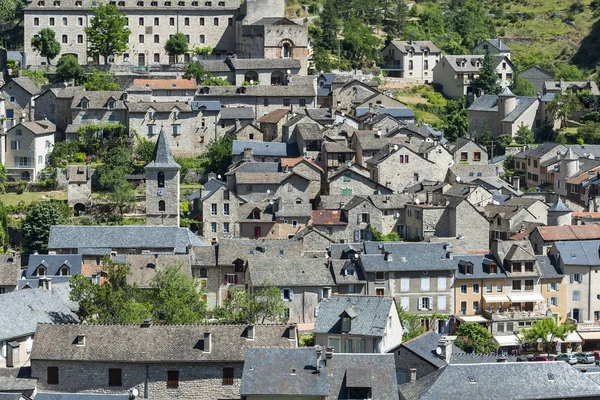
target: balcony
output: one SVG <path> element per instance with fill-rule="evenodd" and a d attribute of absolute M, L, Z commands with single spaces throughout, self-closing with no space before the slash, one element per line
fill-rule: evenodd
<path fill-rule="evenodd" d="M 400 71 L 404 70 L 404 68 L 403 63 L 402 63 L 399 61 L 395 61 L 390 64 L 381 65 L 381 69 L 384 70 L 389 70 Z"/>
<path fill-rule="evenodd" d="M 501 311 L 493 311 L 482 309 L 482 315 L 488 319 L 491 319 L 492 321 L 515 320 L 522 320 L 541 319 L 549 317 L 545 312 L 537 311 L 516 311 L 508 309 Z"/>
<path fill-rule="evenodd" d="M 577 323 L 577 331 L 587 332 L 596 331 L 600 331 L 600 321 L 589 321 L 587 322 Z"/>

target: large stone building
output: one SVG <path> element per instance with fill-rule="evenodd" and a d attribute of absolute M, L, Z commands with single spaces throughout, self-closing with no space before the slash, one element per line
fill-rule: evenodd
<path fill-rule="evenodd" d="M 174 57 L 168 55 L 164 46 L 173 33 L 183 33 L 188 40 L 189 49 L 211 47 L 219 54 L 232 54 L 237 52 L 245 58 L 295 58 L 301 61 L 301 73 L 306 75 L 309 49 L 307 28 L 284 18 L 284 0 L 250 0 L 241 4 L 236 0 L 203 1 L 141 0 L 110 1 L 127 16 L 130 32 L 129 47 L 124 54 L 109 58 L 109 62 L 143 67 L 153 64 L 169 64 L 177 62 Z M 25 65 L 46 65 L 46 59 L 32 49 L 31 40 L 41 29 L 50 28 L 55 32 L 56 38 L 61 44 L 61 52 L 56 59 L 65 54 L 74 54 L 82 65 L 95 61 L 88 54 L 88 45 L 85 28 L 89 26 L 93 17 L 93 7 L 98 3 L 93 0 L 34 0 L 25 9 L 24 23 Z M 192 55 L 192 49 L 182 57 L 185 62 L 190 62 Z"/>

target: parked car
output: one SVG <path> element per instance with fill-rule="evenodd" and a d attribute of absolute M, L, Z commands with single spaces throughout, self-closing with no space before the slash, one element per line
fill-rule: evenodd
<path fill-rule="evenodd" d="M 525 356 L 518 356 L 516 361 L 519 362 L 527 362 L 528 360 L 529 359 Z"/>
<path fill-rule="evenodd" d="M 594 353 L 592 352 L 580 352 L 575 354 L 579 363 L 594 363 L 595 361 Z"/>
<path fill-rule="evenodd" d="M 565 361 L 570 364 L 573 365 L 579 363 L 575 354 L 571 354 L 563 353 L 561 354 L 559 354 L 555 359 L 555 361 Z"/>
<path fill-rule="evenodd" d="M 529 359 L 530 362 L 539 362 L 552 361 L 552 357 L 548 356 L 537 356 Z"/>

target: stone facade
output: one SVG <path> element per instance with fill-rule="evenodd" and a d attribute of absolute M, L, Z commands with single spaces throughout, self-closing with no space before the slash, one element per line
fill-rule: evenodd
<path fill-rule="evenodd" d="M 369 177 L 360 174 L 353 169 L 345 168 L 337 174 L 332 177 L 328 180 L 328 193 L 331 195 L 358 196 L 367 196 L 375 194 L 380 191 L 383 194 L 391 194 L 391 189 L 383 186 L 374 181 Z"/>
<path fill-rule="evenodd" d="M 405 377 L 404 379 L 404 383 L 412 381 L 410 374 L 412 369 L 416 370 L 416 381 L 438 370 L 438 368 L 418 355 L 411 351 L 407 350 L 404 346 L 400 346 L 397 351 L 394 352 L 395 362 L 397 371 L 400 372 L 400 376 Z M 398 384 L 402 384 L 403 382 L 399 380 Z"/>
<path fill-rule="evenodd" d="M 19 121 L 25 112 L 26 121 L 31 120 L 33 116 L 33 94 L 26 90 L 14 80 L 9 81 L 0 88 L 0 97 L 5 97 L 5 114 L 1 116 L 10 120 Z M 30 80 L 26 78 L 18 78 L 21 79 L 25 79 L 28 81 Z M 12 127 L 9 123 L 8 128 Z"/>
<path fill-rule="evenodd" d="M 34 115 L 36 120 L 40 120 L 46 118 L 55 124 L 59 132 L 64 132 L 68 125 L 72 123 L 72 114 L 71 105 L 74 93 L 76 91 L 82 90 L 82 87 L 69 87 L 65 88 L 61 88 L 51 89 L 44 92 L 37 97 Z"/>
<path fill-rule="evenodd" d="M 205 238 L 239 236 L 241 234 L 238 222 L 238 214 L 240 205 L 245 202 L 236 195 L 228 190 L 226 186 L 222 185 L 201 203 L 202 211 L 202 231 Z"/>
<path fill-rule="evenodd" d="M 79 204 L 78 211 L 84 211 L 91 201 L 92 185 L 92 172 L 89 166 L 67 166 L 67 182 L 68 202 L 69 206 L 73 207 Z"/>
<path fill-rule="evenodd" d="M 333 108 L 337 111 L 348 113 L 354 109 L 355 105 L 361 103 L 376 94 L 378 94 L 377 90 L 357 80 L 354 80 L 341 87 L 335 88 L 332 92 L 332 102 Z"/>

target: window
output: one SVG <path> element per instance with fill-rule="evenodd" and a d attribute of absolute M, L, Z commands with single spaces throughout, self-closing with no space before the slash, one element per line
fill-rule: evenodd
<path fill-rule="evenodd" d="M 479 307 L 479 301 L 473 301 L 473 311 L 476 311 L 474 312 L 478 311 Z"/>
<path fill-rule="evenodd" d="M 154 24 L 155 26 L 159 26 L 160 24 L 160 19 L 157 17 L 155 17 L 154 20 Z"/>
<path fill-rule="evenodd" d="M 343 317 L 341 323 L 341 331 L 345 333 L 351 332 L 350 331 L 351 327 L 351 319 L 348 317 Z"/>
<path fill-rule="evenodd" d="M 414 183 L 419 182 L 419 175 L 418 173 L 414 173 L 413 176 L 413 181 L 416 182 Z"/>
<path fill-rule="evenodd" d="M 430 278 L 428 277 L 422 277 L 421 280 L 421 291 L 430 291 Z"/>
<path fill-rule="evenodd" d="M 142 34 L 140 34 L 139 37 L 139 43 L 144 43 L 144 38 L 146 37 Z"/>
<path fill-rule="evenodd" d="M 340 339 L 338 338 L 329 338 L 328 341 L 328 347 L 334 348 L 333 349 L 334 354 L 335 353 L 339 353 L 340 349 Z"/>
<path fill-rule="evenodd" d="M 269 107 L 269 100 L 268 98 L 264 98 L 263 101 L 263 106 L 267 107 L 268 105 Z"/>
<path fill-rule="evenodd" d="M 156 125 L 152 124 L 150 125 L 148 125 L 148 135 L 152 135 L 156 134 Z"/>
<path fill-rule="evenodd" d="M 180 133 L 180 127 L 181 129 L 180 125 L 175 125 L 171 126 L 173 127 L 173 135 L 179 135 Z"/>
<path fill-rule="evenodd" d="M 468 161 L 468 152 L 461 152 L 460 159 L 460 161 Z"/>
<path fill-rule="evenodd" d="M 170 26 L 174 26 L 175 24 L 175 19 L 174 17 L 170 17 L 169 20 L 169 24 Z"/>
<path fill-rule="evenodd" d="M 144 19 L 145 18 L 141 17 L 139 19 L 139 26 L 144 26 Z"/>
<path fill-rule="evenodd" d="M 216 203 L 212 203 L 211 206 L 211 215 L 216 216 L 217 214 L 217 205 Z"/>
<path fill-rule="evenodd" d="M 473 284 L 473 293 L 479 293 L 479 284 Z"/>
<path fill-rule="evenodd" d="M 582 283 L 583 281 L 583 275 L 581 274 L 571 274 L 570 277 L 570 281 L 571 283 L 575 282 Z"/>
<path fill-rule="evenodd" d="M 68 19 L 67 17 L 63 17 L 62 20 L 62 22 L 63 26 L 67 26 L 68 24 Z"/>
<path fill-rule="evenodd" d="M 158 207 L 159 211 L 160 211 L 164 212 L 166 208 L 165 202 L 164 200 L 160 200 L 158 203 Z"/>
<path fill-rule="evenodd" d="M 382 280 L 386 279 L 384 277 L 384 273 L 385 272 L 380 271 L 376 272 L 376 280 Z"/>
<path fill-rule="evenodd" d="M 185 35 L 187 43 L 190 43 L 190 35 Z M 185 55 L 189 57 L 187 54 Z M 190 60 L 186 61 L 189 62 L 189 61 Z"/>
<path fill-rule="evenodd" d="M 283 106 L 285 107 L 289 107 L 291 104 L 291 99 L 287 98 L 284 98 L 283 101 Z"/>
<path fill-rule="evenodd" d="M 513 280 L 512 283 L 512 291 L 521 291 L 521 280 Z"/>
<path fill-rule="evenodd" d="M 533 291 L 534 287 L 534 280 L 525 280 L 525 291 Z"/>
<path fill-rule="evenodd" d="M 498 323 L 497 326 L 497 331 L 500 333 L 504 333 L 505 324 L 503 323 Z"/>
<path fill-rule="evenodd" d="M 438 296 L 437 305 L 437 309 L 440 310 L 445 310 L 446 308 L 446 296 Z"/>
<path fill-rule="evenodd" d="M 59 369 L 58 367 L 50 366 L 51 367 L 47 367 L 47 384 L 59 384 Z"/>
<path fill-rule="evenodd" d="M 34 19 L 34 26 L 39 26 L 39 19 L 40 18 L 36 17 Z M 51 20 L 52 22 L 52 17 Z"/>
<path fill-rule="evenodd" d="M 201 17 L 199 20 L 199 22 L 200 26 L 204 26 L 205 24 L 205 18 Z"/>
<path fill-rule="evenodd" d="M 446 278 L 447 277 L 438 277 L 438 281 L 437 286 L 438 291 L 444 291 L 447 289 Z"/>
<path fill-rule="evenodd" d="M 305 107 L 306 105 L 306 99 L 304 98 L 300 98 L 299 101 L 299 106 L 301 107 Z"/>
<path fill-rule="evenodd" d="M 490 283 L 489 282 L 486 286 L 486 293 L 492 293 L 493 289 L 493 285 Z"/>
<path fill-rule="evenodd" d="M 473 155 L 473 160 L 476 161 L 481 161 L 481 152 L 474 152 Z"/>
<path fill-rule="evenodd" d="M 154 36 L 154 43 L 160 43 L 160 36 L 156 34 Z M 155 56 L 155 60 L 156 62 L 156 58 Z M 156 54 L 155 55 L 156 57 Z"/>
<path fill-rule="evenodd" d="M 171 389 L 175 389 L 179 388 L 179 371 L 175 370 L 173 371 L 167 371 L 167 388 Z"/>
<path fill-rule="evenodd" d="M 184 18 L 184 24 L 185 26 L 189 26 L 190 24 L 190 19 L 191 18 L 188 17 Z"/>
<path fill-rule="evenodd" d="M 292 220 L 292 227 L 295 228 L 298 226 L 298 221 L 296 220 Z"/>
<path fill-rule="evenodd" d="M 80 34 L 78 35 L 77 36 L 77 43 L 82 44 L 84 42 L 83 37 L 84 36 Z"/>
<path fill-rule="evenodd" d="M 223 232 L 225 233 L 229 233 L 230 231 L 230 224 L 229 222 L 225 222 L 223 225 Z"/>
<path fill-rule="evenodd" d="M 203 44 L 205 43 L 205 35 L 200 35 L 199 38 L 200 43 Z"/>
<path fill-rule="evenodd" d="M 530 261 L 526 262 L 525 263 L 525 272 L 533 272 L 534 268 L 534 263 Z"/>
<path fill-rule="evenodd" d="M 284 300 L 291 300 L 291 290 L 289 289 L 283 289 L 282 294 Z"/>
<path fill-rule="evenodd" d="M 467 286 L 468 285 L 465 284 L 461 285 L 460 290 L 461 290 L 461 294 L 467 294 Z"/>
<path fill-rule="evenodd" d="M 212 222 L 211 225 L 211 231 L 212 233 L 216 233 L 217 231 L 217 224 L 216 222 Z"/>
<path fill-rule="evenodd" d="M 418 302 L 418 309 L 421 310 L 431 310 L 433 309 L 432 298 L 430 297 L 419 297 Z"/>
<path fill-rule="evenodd" d="M 213 20 L 213 22 L 214 26 L 218 26 L 219 24 L 219 18 L 217 17 L 216 16 Z"/>
<path fill-rule="evenodd" d="M 507 322 L 506 325 L 506 330 L 507 334 L 509 332 L 513 332 L 514 330 L 514 323 L 512 322 Z"/>
<path fill-rule="evenodd" d="M 62 35 L 62 42 L 63 44 L 67 44 L 68 42 L 68 35 Z"/>
<path fill-rule="evenodd" d="M 11 149 L 14 150 L 20 150 L 20 141 L 11 141 Z"/>
<path fill-rule="evenodd" d="M 576 290 L 577 291 L 573 291 L 573 301 L 580 301 L 580 291 Z"/>
<path fill-rule="evenodd" d="M 60 275 L 63 276 L 69 276 L 70 274 L 70 270 L 68 266 L 62 266 L 60 270 Z"/>
<path fill-rule="evenodd" d="M 222 385 L 233 385 L 234 368 L 230 367 L 224 367 L 223 370 L 223 374 Z"/>
<path fill-rule="evenodd" d="M 109 380 L 108 385 L 111 386 L 122 386 L 122 370 L 119 368 L 111 368 L 109 369 L 108 370 L 108 376 Z"/>
<path fill-rule="evenodd" d="M 376 288 L 376 295 L 379 296 L 383 296 L 385 295 L 385 291 L 384 288 Z"/>
<path fill-rule="evenodd" d="M 164 172 L 160 171 L 159 171 L 157 175 L 157 184 L 158 188 L 164 188 L 165 186 L 165 176 Z"/>
<path fill-rule="evenodd" d="M 559 301 L 558 297 L 550 297 L 548 300 L 548 306 L 557 306 L 559 305 Z"/>

